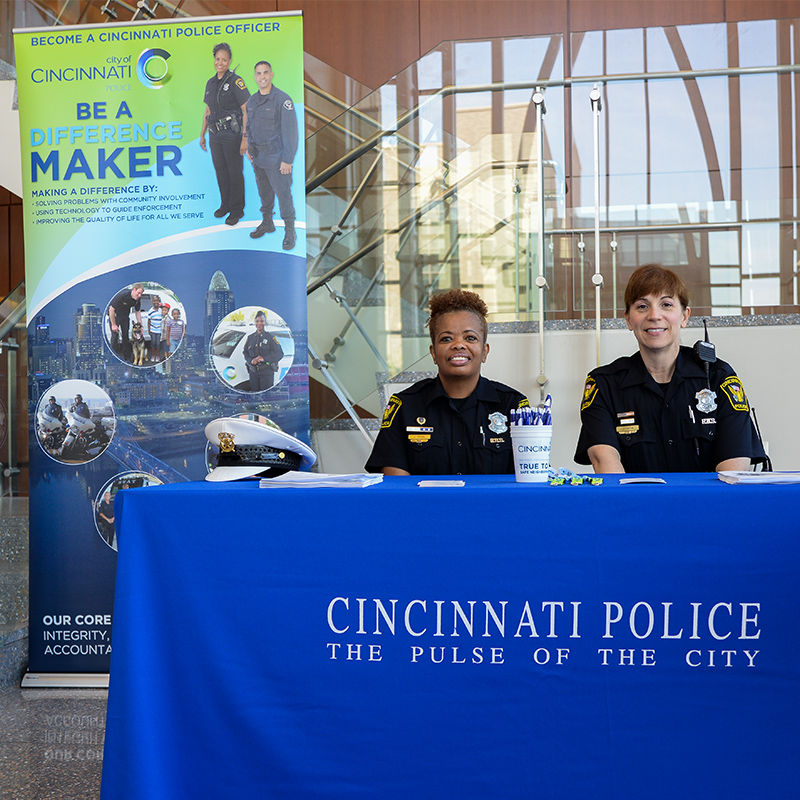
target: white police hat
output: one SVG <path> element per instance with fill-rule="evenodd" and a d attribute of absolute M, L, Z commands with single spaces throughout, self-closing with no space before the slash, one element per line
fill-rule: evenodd
<path fill-rule="evenodd" d="M 205 427 L 205 434 L 210 444 L 219 449 L 216 465 L 204 478 L 209 481 L 227 481 L 256 476 L 274 469 L 284 472 L 312 466 L 315 462 L 316 456 L 312 449 L 298 439 L 281 431 L 276 424 L 262 416 L 246 414 L 235 417 L 216 418 Z"/>

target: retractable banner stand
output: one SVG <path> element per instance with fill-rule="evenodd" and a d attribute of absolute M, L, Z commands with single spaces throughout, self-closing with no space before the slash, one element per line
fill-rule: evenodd
<path fill-rule="evenodd" d="M 24 195 L 30 375 L 30 681 L 55 680 L 50 673 L 106 673 L 109 666 L 117 547 L 114 502 L 117 491 L 204 478 L 213 454 L 207 447 L 203 426 L 217 416 L 263 414 L 288 433 L 309 441 L 305 260 L 302 19 L 298 13 L 204 18 L 15 31 Z M 166 536 L 185 521 L 160 518 Z M 237 521 L 229 520 L 220 536 L 232 535 Z M 154 489 L 153 515 L 160 514 Z"/>

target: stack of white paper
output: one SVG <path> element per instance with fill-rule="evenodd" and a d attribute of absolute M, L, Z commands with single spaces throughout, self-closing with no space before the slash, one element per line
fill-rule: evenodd
<path fill-rule="evenodd" d="M 383 474 L 356 473 L 352 474 L 331 474 L 291 471 L 282 475 L 271 478 L 262 478 L 259 484 L 261 488 L 310 487 L 351 487 L 360 488 L 380 483 L 383 479 Z"/>
<path fill-rule="evenodd" d="M 723 481 L 730 484 L 789 484 L 800 483 L 800 472 L 792 471 L 758 472 L 740 471 L 722 471 L 718 473 L 718 478 Z"/>

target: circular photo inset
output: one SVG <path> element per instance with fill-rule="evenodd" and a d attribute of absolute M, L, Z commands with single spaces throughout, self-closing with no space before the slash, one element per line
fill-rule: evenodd
<path fill-rule="evenodd" d="M 264 306 L 247 306 L 235 310 L 222 319 L 212 334 L 210 345 L 210 354 L 215 371 L 223 383 L 238 392 L 259 393 L 270 389 L 281 381 L 292 365 L 295 347 L 291 331 L 285 321 L 273 311 Z"/>
<path fill-rule="evenodd" d="M 80 464 L 90 462 L 105 452 L 115 435 L 117 420 L 112 401 L 106 392 L 95 384 L 80 380 L 66 380 L 54 384 L 39 400 L 36 411 L 36 438 L 43 451 L 56 461 L 66 464 Z"/>
<path fill-rule="evenodd" d="M 117 358 L 127 364 L 137 367 L 154 367 L 172 355 L 182 343 L 186 330 L 186 312 L 175 293 L 158 283 L 144 281 L 124 287 L 110 300 L 104 315 L 104 333 L 107 345 Z"/>
<path fill-rule="evenodd" d="M 161 485 L 163 481 L 148 473 L 132 471 L 119 474 L 106 483 L 96 497 L 94 503 L 94 510 L 96 530 L 105 543 L 115 551 L 117 551 L 117 537 L 114 512 L 114 500 L 116 493 L 122 489 L 143 487 L 154 485 Z"/>

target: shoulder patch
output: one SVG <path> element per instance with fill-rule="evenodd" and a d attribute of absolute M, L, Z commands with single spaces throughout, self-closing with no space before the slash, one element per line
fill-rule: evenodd
<path fill-rule="evenodd" d="M 241 77 L 237 77 L 236 82 L 236 86 L 240 89 L 246 89 L 246 85 Z"/>
<path fill-rule="evenodd" d="M 517 407 L 519 410 L 519 408 L 530 407 L 530 404 L 528 398 L 523 398 L 519 403 Z"/>
<path fill-rule="evenodd" d="M 293 110 L 294 107 L 291 99 L 287 98 L 283 103 L 283 107 L 287 110 Z"/>
<path fill-rule="evenodd" d="M 726 379 L 720 386 L 723 391 L 730 402 L 734 410 L 749 413 L 749 406 L 741 380 L 737 376 L 733 376 Z"/>
<path fill-rule="evenodd" d="M 586 379 L 581 407 L 581 411 L 582 411 L 589 407 L 595 398 L 597 393 L 598 388 L 596 382 L 592 376 L 588 375 Z"/>
<path fill-rule="evenodd" d="M 384 413 L 381 425 L 381 428 L 390 428 L 396 414 L 402 403 L 402 402 L 397 395 L 392 395 L 388 403 Z"/>

